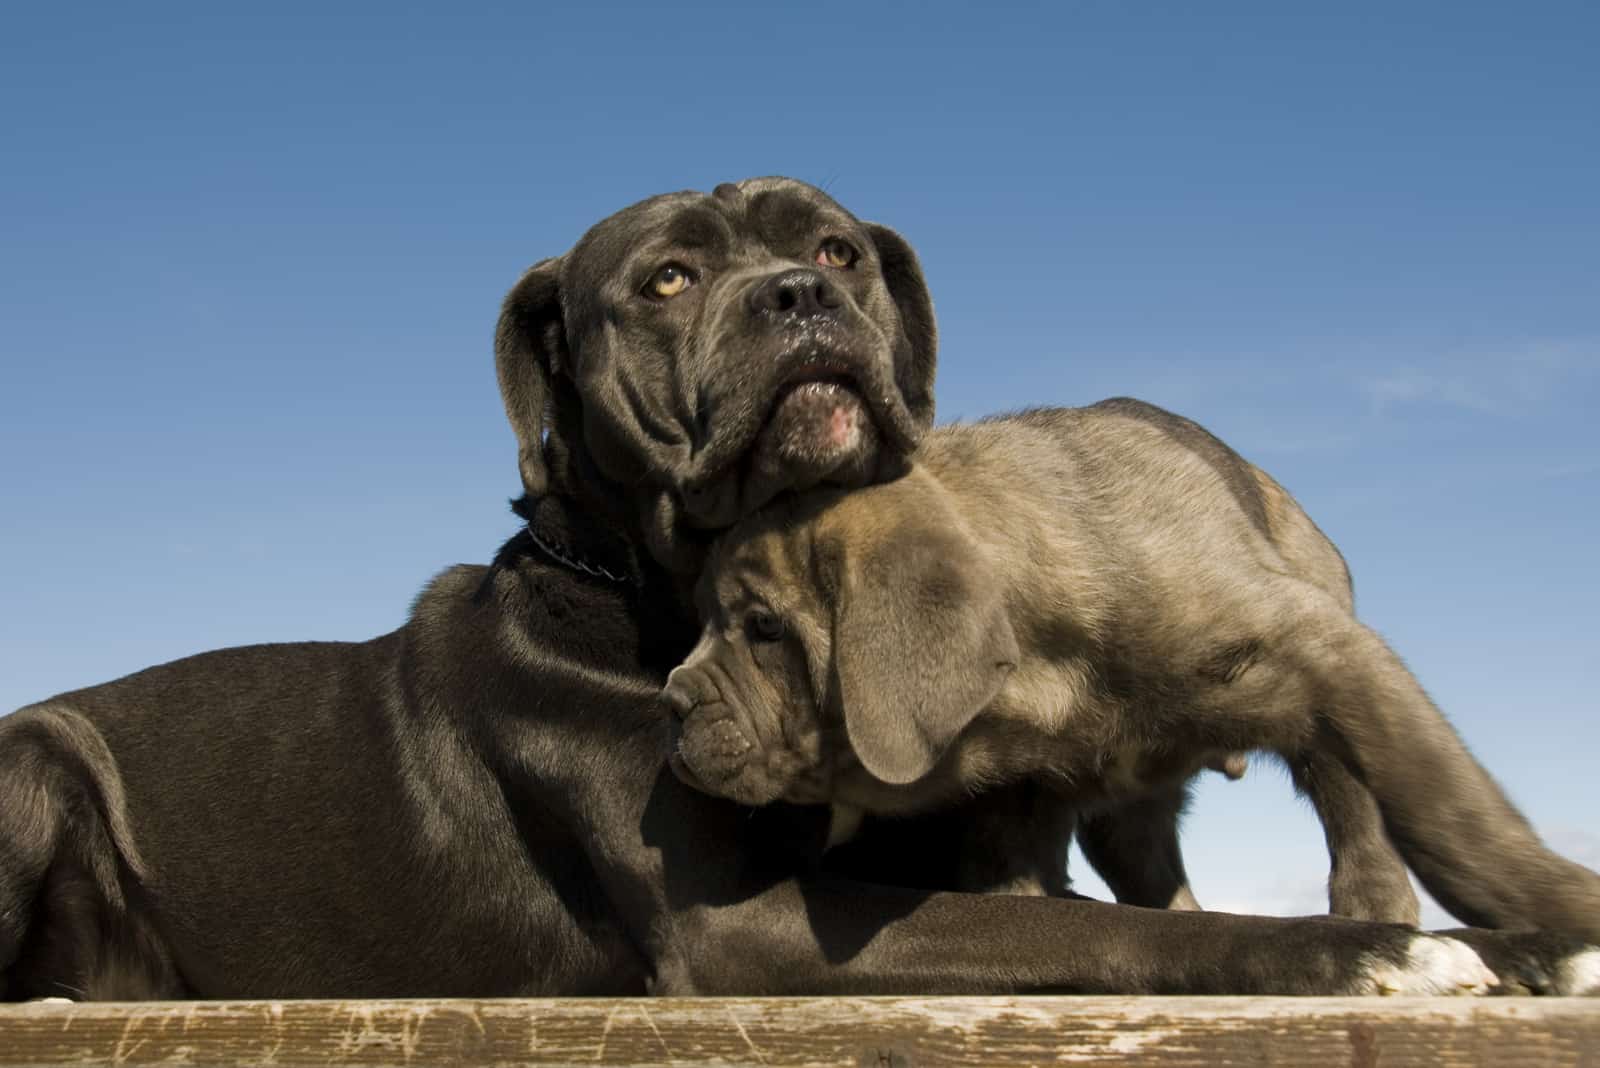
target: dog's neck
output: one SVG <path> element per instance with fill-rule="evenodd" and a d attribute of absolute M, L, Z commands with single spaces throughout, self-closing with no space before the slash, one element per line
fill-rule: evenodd
<path fill-rule="evenodd" d="M 572 498 L 559 494 L 550 494 L 536 498 L 525 496 L 512 502 L 512 509 L 526 524 L 524 531 L 509 544 L 525 550 L 530 548 L 550 561 L 568 570 L 613 584 L 642 587 L 645 581 L 644 564 L 630 540 Z"/>
<path fill-rule="evenodd" d="M 668 576 L 683 609 L 693 615 L 693 588 L 713 536 L 675 528 L 669 537 L 677 551 L 663 554 L 671 563 L 651 551 L 652 541 L 645 525 L 660 518 L 654 505 L 643 505 L 620 485 L 602 473 L 582 444 L 581 431 L 573 407 L 556 406 L 557 420 L 543 441 L 550 496 L 558 496 L 572 503 L 611 538 L 621 542 L 632 552 L 637 569 L 661 570 Z"/>

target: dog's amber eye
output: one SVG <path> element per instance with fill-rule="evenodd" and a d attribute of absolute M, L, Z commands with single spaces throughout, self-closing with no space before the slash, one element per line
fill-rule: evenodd
<path fill-rule="evenodd" d="M 658 299 L 669 299 L 678 295 L 694 283 L 689 271 L 680 265 L 670 263 L 661 267 L 651 276 L 644 288 L 645 295 Z"/>
<path fill-rule="evenodd" d="M 849 243 L 837 238 L 830 238 L 822 243 L 816 255 L 815 261 L 820 265 L 836 269 L 847 269 L 854 265 L 857 258 L 857 252 Z"/>
<path fill-rule="evenodd" d="M 763 642 L 776 642 L 784 637 L 785 627 L 782 619 L 773 613 L 765 610 L 757 610 L 750 613 L 746 621 L 747 634 L 752 641 Z"/>

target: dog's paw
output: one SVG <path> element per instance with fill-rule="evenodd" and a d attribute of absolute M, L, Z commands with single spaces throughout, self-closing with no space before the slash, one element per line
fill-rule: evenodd
<path fill-rule="evenodd" d="M 1384 955 L 1371 955 L 1363 961 L 1355 993 L 1369 995 L 1416 996 L 1448 995 L 1474 996 L 1489 993 L 1500 981 L 1469 944 L 1451 938 L 1423 933 L 1412 934 L 1399 959 Z"/>
<path fill-rule="evenodd" d="M 1600 948 L 1591 946 L 1569 956 L 1556 968 L 1556 983 L 1553 993 L 1563 996 L 1600 996 Z"/>
<path fill-rule="evenodd" d="M 1471 945 L 1502 982 L 1496 994 L 1548 996 L 1600 996 L 1600 948 L 1566 935 L 1537 931 L 1515 932 L 1465 928 L 1442 933 L 1449 937 Z"/>

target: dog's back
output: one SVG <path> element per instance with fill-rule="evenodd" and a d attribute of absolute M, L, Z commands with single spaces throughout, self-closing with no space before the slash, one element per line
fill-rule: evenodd
<path fill-rule="evenodd" d="M 644 979 L 560 810 L 511 793 L 489 762 L 499 694 L 509 706 L 588 707 L 535 672 L 525 693 L 503 647 L 504 619 L 530 619 L 522 579 L 503 571 L 494 588 L 519 606 L 502 616 L 497 597 L 479 602 L 485 570 L 460 566 L 434 580 L 403 629 L 367 642 L 260 645 L 204 653 L 41 702 L 0 720 L 0 1000 L 67 994 L 78 999 L 421 994 L 640 992 Z M 550 630 L 536 652 L 558 666 L 569 649 L 566 632 Z M 626 601 L 579 601 L 605 627 Z M 614 642 L 605 650 L 625 666 L 632 651 Z M 617 674 L 643 696 L 650 687 Z"/>

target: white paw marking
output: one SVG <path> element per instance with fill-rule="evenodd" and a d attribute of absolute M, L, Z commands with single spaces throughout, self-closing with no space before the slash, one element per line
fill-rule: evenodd
<path fill-rule="evenodd" d="M 1554 994 L 1565 996 L 1600 996 L 1600 948 L 1588 948 L 1574 954 L 1561 962 L 1556 971 Z"/>
<path fill-rule="evenodd" d="M 1418 933 L 1408 946 L 1405 962 L 1397 964 L 1384 960 L 1369 960 L 1361 992 L 1371 994 L 1407 996 L 1456 995 L 1481 995 L 1500 982 L 1468 944 L 1440 936 Z"/>
<path fill-rule="evenodd" d="M 31 1004 L 75 1004 L 72 998 L 57 996 L 30 999 Z"/>

